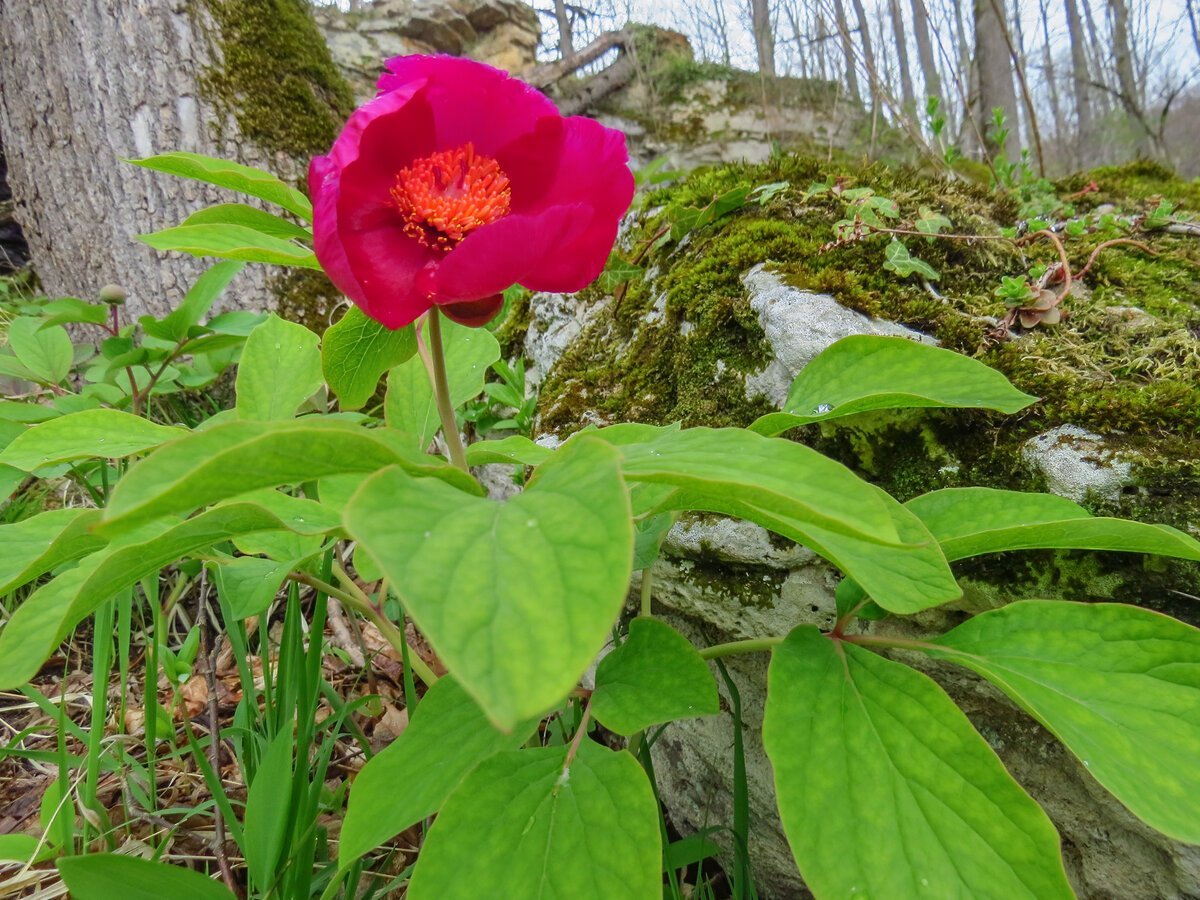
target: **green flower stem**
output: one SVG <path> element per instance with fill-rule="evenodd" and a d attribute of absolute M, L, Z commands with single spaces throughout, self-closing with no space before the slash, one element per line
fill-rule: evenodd
<path fill-rule="evenodd" d="M 892 636 L 863 634 L 864 635 L 842 635 L 839 639 L 847 642 L 869 647 L 874 647 L 928 651 L 948 652 L 948 648 L 926 641 Z"/>
<path fill-rule="evenodd" d="M 652 607 L 653 578 L 652 571 L 649 567 L 642 570 L 641 581 L 641 598 L 640 614 L 645 617 L 649 618 L 653 617 Z"/>
<path fill-rule="evenodd" d="M 403 634 L 370 600 L 339 567 L 334 571 L 349 589 L 343 590 L 306 573 L 290 573 L 289 578 L 336 598 L 349 608 L 359 612 L 370 620 L 393 648 L 403 655 L 406 640 Z M 439 678 L 414 651 L 409 654 L 412 669 L 427 687 L 431 687 Z"/>
<path fill-rule="evenodd" d="M 429 332 L 429 359 L 427 363 L 429 367 L 443 433 L 453 464 L 464 471 L 469 471 L 449 391 L 441 332 L 440 320 L 441 314 L 434 306 L 425 317 Z"/>
<path fill-rule="evenodd" d="M 702 658 L 708 660 L 744 653 L 769 651 L 776 645 L 782 642 L 785 636 L 771 636 L 769 637 L 741 640 L 712 646 L 699 651 Z"/>

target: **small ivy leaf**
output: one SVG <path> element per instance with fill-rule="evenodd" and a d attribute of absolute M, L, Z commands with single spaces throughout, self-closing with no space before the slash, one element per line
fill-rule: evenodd
<path fill-rule="evenodd" d="M 641 276 L 644 270 L 643 268 L 626 261 L 614 254 L 609 260 L 598 281 L 600 288 L 605 291 L 612 291 L 619 285 Z"/>
<path fill-rule="evenodd" d="M 654 619 L 638 617 L 630 622 L 627 640 L 600 661 L 596 674 L 596 688 L 592 698 L 593 713 L 598 721 L 613 732 L 627 736 L 656 724 L 718 713 L 719 705 L 716 683 L 711 671 L 696 649 L 685 637 L 665 623 Z"/>
<path fill-rule="evenodd" d="M 900 241 L 893 239 L 885 249 L 885 257 L 884 268 L 895 273 L 901 277 L 906 277 L 916 274 L 929 281 L 940 280 L 940 275 L 932 266 L 916 257 L 911 256 L 906 246 Z"/>

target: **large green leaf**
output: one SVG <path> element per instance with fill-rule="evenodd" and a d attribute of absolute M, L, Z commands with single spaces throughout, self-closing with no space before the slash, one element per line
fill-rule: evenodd
<path fill-rule="evenodd" d="M 312 251 L 291 241 L 273 236 L 241 225 L 223 224 L 202 224 L 177 226 L 150 233 L 137 235 L 138 240 L 160 251 L 176 251 L 199 257 L 210 257 L 318 269 L 320 265 Z"/>
<path fill-rule="evenodd" d="M 1198 630 L 1166 616 L 1132 606 L 1051 601 L 1023 601 L 976 616 L 933 642 L 945 650 L 930 653 L 979 672 L 1034 716 L 1079 757 L 1094 777 L 1141 819 L 1173 839 L 1200 844 L 1200 637 Z"/>
<path fill-rule="evenodd" d="M 529 721 L 507 734 L 498 731 L 453 677 L 443 677 L 426 693 L 401 736 L 366 763 L 354 782 L 340 836 L 338 864 L 343 868 L 403 830 L 438 811 L 452 791 L 476 765 L 497 753 L 521 747 L 537 724 Z"/>
<path fill-rule="evenodd" d="M 241 203 L 224 203 L 202 209 L 188 216 L 180 225 L 219 224 L 231 224 L 243 226 L 276 237 L 287 239 L 312 240 L 312 234 L 310 230 L 266 211 Z"/>
<path fill-rule="evenodd" d="M 494 898 L 536 897 L 545 900 L 647 900 L 661 896 L 661 846 L 657 804 L 644 771 L 627 752 L 614 752 L 584 739 L 576 758 L 567 765 L 565 747 L 549 747 L 500 753 L 481 763 L 452 795 L 427 836 L 408 891 L 409 900 L 475 900 L 483 893 Z"/>
<path fill-rule="evenodd" d="M 513 435 L 499 440 L 478 441 L 466 446 L 466 457 L 469 465 L 473 466 L 498 463 L 507 463 L 534 466 L 540 465 L 550 457 L 553 451 L 547 447 L 538 444 L 527 437 L 520 435 Z"/>
<path fill-rule="evenodd" d="M 425 448 L 439 429 L 440 423 L 433 390 L 423 363 L 419 357 L 414 357 L 389 371 L 385 408 L 386 419 L 390 426 L 413 436 L 420 448 Z M 500 356 L 499 344 L 491 333 L 481 328 L 469 328 L 443 318 L 441 329 L 451 404 L 456 408 L 482 392 L 488 369 Z"/>
<path fill-rule="evenodd" d="M 939 547 L 920 520 L 884 492 L 854 476 L 848 469 L 802 445 L 741 430 L 696 428 L 662 434 L 650 442 L 623 446 L 623 471 L 628 481 L 675 487 L 670 493 L 654 497 L 654 506 L 638 513 L 684 510 L 710 511 L 744 518 L 813 549 L 868 588 L 885 608 L 908 614 L 953 600 L 962 594 Z"/>
<path fill-rule="evenodd" d="M 187 513 L 199 507 L 258 489 L 311 481 L 327 475 L 355 472 L 371 472 L 397 464 L 414 474 L 440 477 L 467 490 L 480 491 L 471 477 L 440 460 L 411 450 L 386 429 L 366 429 L 346 421 L 306 417 L 298 420 L 271 422 L 228 422 L 188 436 L 158 449 L 132 468 L 114 489 L 101 529 L 113 535 L 156 516 Z"/>
<path fill-rule="evenodd" d="M 939 490 L 915 498 L 904 505 L 922 520 L 941 544 L 951 561 L 987 553 L 1036 548 L 1102 550 L 1148 553 L 1200 561 L 1200 543 L 1183 532 L 1165 525 L 1156 525 L 1108 517 L 1095 517 L 1070 500 L 1055 495 L 1009 491 L 976 487 Z"/>
<path fill-rule="evenodd" d="M 180 305 L 160 321 L 148 316 L 141 318 L 140 323 L 146 334 L 164 340 L 181 343 L 188 335 L 189 331 L 207 314 L 216 300 L 232 280 L 246 265 L 241 261 L 228 261 L 214 264 L 200 276 L 188 291 Z"/>
<path fill-rule="evenodd" d="M 255 503 L 229 503 L 177 524 L 151 522 L 87 557 L 76 566 L 38 588 L 16 610 L 0 633 L 0 690 L 12 689 L 32 678 L 57 645 L 75 625 L 111 597 L 145 577 L 156 573 L 165 565 L 237 535 L 272 529 L 288 529 L 303 532 L 320 530 L 305 522 L 285 521 Z"/>
<path fill-rule="evenodd" d="M 21 586 L 64 563 L 82 557 L 104 546 L 105 540 L 92 534 L 91 528 L 100 519 L 101 511 L 93 509 L 71 508 L 47 511 L 13 524 L 0 525 L 0 596 L 4 596 Z"/>
<path fill-rule="evenodd" d="M 1014 782 L 992 750 L 943 691 L 925 675 L 854 645 L 829 639 L 812 626 L 800 626 L 773 650 L 762 739 L 774 770 L 778 804 L 785 831 L 805 881 L 816 897 L 929 898 L 957 897 L 1032 898 L 1036 900 L 1073 896 L 1064 873 L 1056 830 L 1036 803 Z"/>
<path fill-rule="evenodd" d="M 135 165 L 177 176 L 201 181 L 263 199 L 280 206 L 307 221 L 312 221 L 312 205 L 305 195 L 270 173 L 226 160 L 180 151 L 129 161 Z"/>
<path fill-rule="evenodd" d="M 653 725 L 680 719 L 719 713 L 719 701 L 715 679 L 707 664 L 688 640 L 667 624 L 654 619 L 640 617 L 630 621 L 627 640 L 605 657 L 597 668 L 592 704 L 593 713 L 598 721 L 611 731 L 627 736 Z"/>
<path fill-rule="evenodd" d="M 1069 499 L 1047 494 L 1017 492 L 978 487 L 943 489 L 909 500 L 904 506 L 921 519 L 940 544 L 949 562 L 983 554 L 1028 549 L 1073 549 L 1147 553 L 1200 561 L 1200 543 L 1182 531 L 1166 526 L 1105 517 L 1095 517 Z M 866 598 L 868 591 L 849 578 L 837 587 L 838 612 L 844 615 Z"/>
<path fill-rule="evenodd" d="M 240 419 L 268 421 L 292 418 L 301 404 L 322 385 L 321 359 L 317 335 L 301 325 L 289 322 L 272 314 L 252 331 L 247 339 L 238 368 L 236 383 L 236 408 Z"/>
<path fill-rule="evenodd" d="M 324 376 L 330 388 L 337 396 L 342 409 L 353 410 L 361 408 L 374 394 L 382 375 L 390 369 L 412 358 L 416 351 L 415 329 L 412 325 L 396 330 L 390 329 L 368 317 L 356 306 L 352 306 L 341 319 L 325 331 L 322 341 L 322 363 Z"/>
<path fill-rule="evenodd" d="M 165 896 L 178 900 L 234 900 L 234 896 L 222 885 L 198 872 L 181 867 L 118 854 L 91 854 L 86 856 L 68 857 L 58 861 L 57 866 L 74 900 L 162 900 Z"/>
<path fill-rule="evenodd" d="M 344 510 L 345 529 L 369 551 L 400 595 L 402 603 L 455 676 L 498 726 L 508 731 L 524 718 L 541 714 L 563 699 L 601 648 L 626 596 L 632 552 L 632 527 L 628 499 L 615 450 L 597 439 L 572 441 L 538 469 L 525 492 L 503 504 L 470 496 L 433 479 L 415 479 L 398 469 L 387 470 L 366 481 Z"/>
<path fill-rule="evenodd" d="M 31 427 L 0 452 L 0 463 L 31 471 L 87 458 L 122 458 L 148 450 L 188 434 L 185 428 L 159 425 L 129 413 L 111 409 L 92 409 L 59 417 Z"/>
<path fill-rule="evenodd" d="M 899 337 L 858 335 L 842 338 L 812 360 L 793 381 L 783 412 L 764 415 L 750 427 L 763 435 L 775 435 L 796 426 L 873 410 L 922 407 L 985 408 L 1013 414 L 1037 399 L 1014 388 L 1000 372 L 961 354 Z"/>
<path fill-rule="evenodd" d="M 19 316 L 9 323 L 7 331 L 8 343 L 18 362 L 36 376 L 35 380 L 48 384 L 57 384 L 63 381 L 69 373 L 74 359 L 74 349 L 69 336 L 63 326 L 55 325 L 45 327 L 42 319 L 29 316 Z"/>

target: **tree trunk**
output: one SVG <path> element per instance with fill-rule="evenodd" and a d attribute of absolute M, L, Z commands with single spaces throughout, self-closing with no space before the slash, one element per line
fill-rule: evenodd
<path fill-rule="evenodd" d="M 1129 34 L 1129 12 L 1124 0 L 1107 0 L 1112 17 L 1112 39 L 1120 100 L 1138 135 L 1135 146 L 1137 153 L 1142 156 L 1149 152 L 1153 136 L 1146 120 L 1141 87 L 1135 73 Z"/>
<path fill-rule="evenodd" d="M 760 73 L 764 76 L 771 78 L 776 77 L 775 56 L 775 45 L 771 19 L 769 0 L 750 0 L 752 24 L 752 30 L 755 42 Z"/>
<path fill-rule="evenodd" d="M 933 50 L 929 19 L 924 0 L 912 0 L 913 22 L 913 29 L 924 86 L 924 97 L 938 97 L 942 102 L 944 107 L 949 99 L 942 96 L 941 82 Z"/>
<path fill-rule="evenodd" d="M 1042 4 L 1040 11 L 1040 19 L 1042 27 L 1043 47 L 1043 62 L 1053 121 L 1053 135 L 1059 153 L 1063 152 L 1063 113 L 1055 64 L 1052 54 L 1050 31 L 1046 4 Z"/>
<path fill-rule="evenodd" d="M 916 103 L 909 63 L 906 32 L 899 0 L 889 0 L 889 9 L 896 48 L 902 101 L 905 113 L 910 118 L 914 116 L 916 111 Z"/>
<path fill-rule="evenodd" d="M 1090 150 L 1090 143 L 1093 129 L 1090 97 L 1091 85 L 1083 26 L 1075 0 L 1065 0 L 1065 8 L 1072 63 L 1072 79 L 1077 125 L 1076 141 L 1078 164 L 1082 167 L 1088 166 L 1092 157 Z"/>
<path fill-rule="evenodd" d="M 849 96 L 857 101 L 862 97 L 859 87 L 856 68 L 856 55 L 845 12 L 843 0 L 834 0 L 834 4 L 836 24 L 842 45 L 845 62 L 846 80 Z"/>
<path fill-rule="evenodd" d="M 182 256 L 167 257 L 134 240 L 135 235 L 174 225 L 202 206 L 236 199 L 230 193 L 135 167 L 121 161 L 179 149 L 232 159 L 299 181 L 312 153 L 328 149 L 352 103 L 350 92 L 334 67 L 305 0 L 60 0 L 48 3 L 0 0 L 0 128 L 19 220 L 30 243 L 34 266 L 47 294 L 92 298 L 106 282 L 125 286 L 131 315 L 167 313 L 210 262 Z M 266 308 L 278 298 L 279 270 L 253 265 L 239 276 L 234 291 L 237 306 Z"/>
<path fill-rule="evenodd" d="M 560 59 L 568 60 L 574 55 L 573 34 L 572 24 L 565 0 L 554 0 L 554 14 L 559 33 L 559 43 Z"/>
<path fill-rule="evenodd" d="M 863 61 L 868 77 L 870 88 L 870 107 L 873 111 L 878 108 L 879 100 L 880 81 L 867 16 L 861 0 L 852 0 L 858 22 L 863 51 Z"/>
<path fill-rule="evenodd" d="M 1012 61 L 1003 18 L 997 5 L 1000 0 L 974 0 L 975 39 L 975 57 L 978 67 L 977 121 L 983 133 L 985 149 L 993 158 L 1002 151 L 1010 162 L 1017 160 L 1020 152 L 1018 129 L 1018 106 L 1013 82 Z M 1003 146 L 997 143 L 991 123 L 995 108 L 1003 109 L 1008 133 Z"/>
<path fill-rule="evenodd" d="M 1197 12 L 1195 0 L 1187 0 L 1186 5 L 1191 31 L 1193 41 L 1198 57 L 1200 57 L 1200 13 Z"/>

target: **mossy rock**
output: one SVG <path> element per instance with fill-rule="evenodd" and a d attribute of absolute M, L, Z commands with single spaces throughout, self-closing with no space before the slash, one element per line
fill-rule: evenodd
<path fill-rule="evenodd" d="M 843 462 L 902 500 L 942 487 L 981 485 L 1028 490 L 1046 489 L 1046 481 L 1022 453 L 1028 439 L 1067 422 L 1099 434 L 1130 465 L 1128 482 L 1119 496 L 1088 496 L 1084 502 L 1095 511 L 1194 529 L 1200 527 L 1200 238 L 1158 231 L 1130 235 L 1152 247 L 1156 257 L 1128 245 L 1106 248 L 1082 284 L 1062 303 L 1071 315 L 1062 324 L 1036 327 L 1008 341 L 987 336 L 1007 307 L 993 294 L 1003 276 L 1021 276 L 1033 265 L 1058 259 L 1052 243 L 905 237 L 909 250 L 940 272 L 936 296 L 915 280 L 884 270 L 885 235 L 833 246 L 834 224 L 845 217 L 845 203 L 827 192 L 805 199 L 814 181 L 869 188 L 896 201 L 902 222 L 926 207 L 951 219 L 954 233 L 994 237 L 1021 218 L 1019 199 L 969 182 L 929 177 L 910 170 L 784 157 L 759 166 L 732 165 L 706 170 L 646 197 L 621 251 L 629 259 L 660 232 L 672 207 L 701 206 L 732 189 L 787 182 L 792 186 L 762 205 L 754 201 L 675 242 L 659 243 L 644 256 L 645 277 L 629 283 L 618 304 L 594 286 L 579 301 L 593 306 L 588 325 L 547 375 L 538 398 L 541 429 L 564 435 L 592 422 L 632 421 L 742 427 L 772 408 L 767 399 L 747 396 L 746 380 L 764 369 L 773 355 L 742 281 L 748 269 L 763 262 L 789 285 L 831 295 L 845 307 L 934 336 L 945 346 L 994 366 L 1040 402 L 1015 417 L 968 411 L 867 414 L 788 434 Z M 1063 218 L 1087 216 L 1099 197 L 1133 216 L 1154 207 L 1153 194 L 1190 202 L 1197 188 L 1159 168 L 1140 163 L 1078 175 L 1057 187 L 1066 195 L 1094 180 L 1100 188 L 1074 207 L 1063 206 Z M 1162 606 L 1166 588 L 1200 594 L 1200 567 L 1171 563 L 1148 572 L 1142 559 L 1112 555 L 1103 594 Z M 1014 578 L 1029 587 L 1065 586 L 1061 554 Z M 1091 232 L 1063 240 L 1073 269 L 1081 270 L 1094 248 L 1114 234 Z"/>

